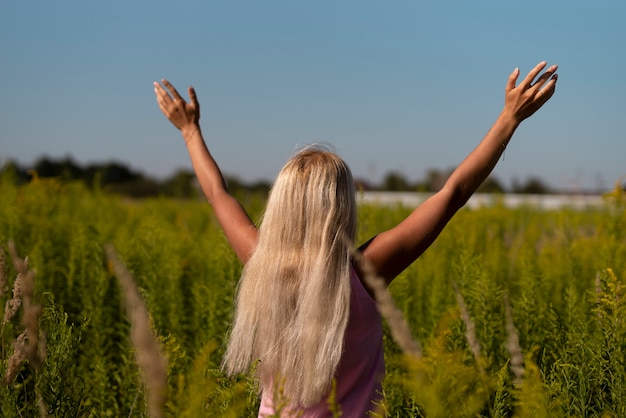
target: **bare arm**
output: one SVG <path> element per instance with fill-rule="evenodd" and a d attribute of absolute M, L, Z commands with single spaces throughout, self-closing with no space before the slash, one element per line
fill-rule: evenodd
<path fill-rule="evenodd" d="M 204 194 L 214 210 L 218 220 L 226 236 L 234 250 L 243 263 L 247 262 L 256 244 L 257 236 L 257 230 L 248 215 L 236 199 L 229 193 L 223 176 L 217 164 L 208 149 L 203 138 L 199 123 L 200 113 L 199 103 L 192 87 L 188 90 L 190 101 L 186 102 L 167 80 L 162 80 L 163 86 L 156 82 L 154 84 L 156 99 L 161 110 L 174 126 L 180 130 L 186 143 L 193 167 Z"/>
<path fill-rule="evenodd" d="M 389 283 L 424 252 L 429 247 L 452 217 L 467 201 L 492 171 L 513 134 L 521 122 L 532 115 L 554 94 L 557 77 L 556 73 L 557 66 L 553 65 L 535 80 L 541 71 L 546 67 L 546 62 L 539 63 L 516 87 L 519 70 L 517 69 L 510 75 L 506 86 L 505 103 L 503 110 L 485 137 L 455 170 L 441 190 L 432 196 L 417 208 L 402 222 L 394 228 L 378 235 L 363 247 L 363 257 L 369 261 L 377 272 Z"/>

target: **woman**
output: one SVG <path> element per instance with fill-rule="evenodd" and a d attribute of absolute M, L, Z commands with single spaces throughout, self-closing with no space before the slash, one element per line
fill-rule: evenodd
<path fill-rule="evenodd" d="M 269 416 L 279 412 L 285 416 L 329 416 L 328 398 L 332 395 L 345 416 L 354 417 L 365 416 L 380 399 L 381 382 L 384 376 L 381 320 L 369 291 L 362 281 L 363 267 L 351 257 L 349 247 L 355 236 L 356 208 L 353 181 L 349 168 L 339 157 L 323 148 L 309 147 L 299 152 L 286 163 L 272 187 L 261 226 L 257 229 L 241 206 L 229 193 L 219 168 L 205 144 L 199 125 L 200 109 L 194 88 L 188 90 L 190 101 L 186 102 L 168 81 L 162 79 L 162 84 L 153 83 L 159 108 L 181 133 L 186 142 L 193 166 L 204 193 L 235 252 L 244 264 L 236 301 L 234 322 L 223 365 L 229 375 L 255 370 L 262 396 L 259 416 Z M 462 207 L 491 172 L 520 123 L 535 113 L 555 93 L 557 65 L 553 65 L 540 74 L 547 64 L 541 61 L 518 85 L 519 69 L 513 71 L 506 84 L 504 107 L 497 120 L 481 142 L 454 171 L 442 189 L 423 203 L 398 225 L 375 236 L 359 249 L 361 261 L 368 263 L 388 284 L 428 248 L 454 214 Z"/>

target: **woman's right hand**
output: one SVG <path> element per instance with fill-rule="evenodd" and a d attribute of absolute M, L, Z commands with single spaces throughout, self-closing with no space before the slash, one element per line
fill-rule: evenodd
<path fill-rule="evenodd" d="M 188 93 L 191 101 L 186 102 L 168 80 L 161 80 L 163 86 L 157 82 L 153 82 L 157 101 L 161 110 L 171 123 L 181 131 L 186 140 L 193 131 L 199 129 L 200 107 L 194 88 L 189 86 Z"/>
<path fill-rule="evenodd" d="M 509 113 L 519 123 L 531 116 L 549 100 L 555 92 L 556 82 L 558 77 L 556 73 L 557 65 L 550 66 L 542 75 L 535 79 L 546 66 L 545 60 L 536 65 L 520 83 L 516 87 L 516 83 L 519 76 L 519 69 L 516 68 L 509 77 L 505 91 L 505 104 L 504 111 Z"/>

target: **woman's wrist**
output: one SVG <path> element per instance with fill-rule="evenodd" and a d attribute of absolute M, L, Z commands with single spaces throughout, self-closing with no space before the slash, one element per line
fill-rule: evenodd
<path fill-rule="evenodd" d="M 514 130 L 519 126 L 522 121 L 516 114 L 505 107 L 500 114 L 498 118 L 498 122 L 503 125 L 513 129 Z"/>
<path fill-rule="evenodd" d="M 181 130 L 182 135 L 186 143 L 188 143 L 197 135 L 201 137 L 201 133 L 200 128 L 198 125 L 191 125 L 188 127 L 186 127 L 182 129 Z"/>

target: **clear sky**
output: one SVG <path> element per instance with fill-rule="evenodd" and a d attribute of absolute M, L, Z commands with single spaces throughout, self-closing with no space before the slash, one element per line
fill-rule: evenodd
<path fill-rule="evenodd" d="M 445 170 L 456 166 L 482 138 L 501 109 L 506 78 L 518 66 L 524 74 L 541 60 L 560 65 L 556 95 L 534 116 L 521 125 L 494 173 L 508 188 L 512 181 L 538 177 L 555 188 L 610 188 L 626 171 L 626 0 L 568 0 L 511 2 L 501 0 L 359 1 L 117 1 L 3 1 L 0 14 L 0 163 L 12 158 L 27 166 L 43 155 L 58 158 L 69 156 L 81 164 L 117 160 L 158 179 L 191 165 L 182 138 L 157 109 L 151 82 L 167 77 L 186 96 L 187 85 L 195 86 L 202 108 L 201 124 L 208 144 L 224 172 L 246 180 L 271 179 L 296 147 L 314 142 L 331 143 L 357 176 L 376 182 L 393 169 L 413 181 L 423 179 L 429 169 Z"/>

